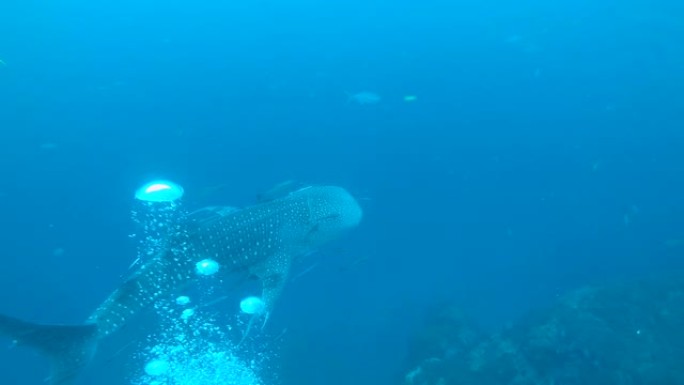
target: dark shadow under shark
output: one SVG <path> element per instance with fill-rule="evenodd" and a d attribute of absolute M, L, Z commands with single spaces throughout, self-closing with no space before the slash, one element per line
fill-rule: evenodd
<path fill-rule="evenodd" d="M 356 200 L 343 188 L 332 186 L 308 186 L 278 197 L 240 210 L 216 210 L 214 214 L 197 222 L 190 234 L 185 251 L 164 250 L 133 272 L 94 312 L 83 325 L 40 325 L 0 315 L 0 334 L 8 336 L 17 344 L 36 348 L 48 356 L 51 362 L 50 385 L 69 385 L 94 356 L 99 340 L 114 333 L 142 310 L 158 300 L 170 299 L 174 293 L 196 279 L 196 262 L 208 258 L 218 261 L 222 272 L 245 270 L 262 281 L 262 299 L 265 304 L 265 312 L 261 315 L 267 318 L 282 290 L 293 262 L 358 225 L 362 217 L 362 211 Z"/>

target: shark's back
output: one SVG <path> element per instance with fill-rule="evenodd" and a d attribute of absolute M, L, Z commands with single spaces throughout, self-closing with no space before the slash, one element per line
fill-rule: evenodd
<path fill-rule="evenodd" d="M 362 216 L 362 211 L 355 199 L 343 188 L 332 186 L 309 186 L 289 193 L 282 197 L 240 210 L 222 210 L 222 214 L 200 224 L 190 243 L 196 258 L 212 258 L 229 271 L 246 270 L 261 280 L 263 288 L 262 297 L 268 313 L 281 292 L 293 261 L 299 257 L 307 254 L 329 241 L 338 237 L 345 231 L 358 225 Z"/>
<path fill-rule="evenodd" d="M 277 254 L 294 254 L 305 252 L 307 245 L 305 237 L 311 229 L 309 208 L 305 197 L 289 196 L 283 198 L 213 216 L 199 224 L 191 237 L 190 244 L 191 252 L 197 260 L 208 258 L 215 260 L 224 268 L 229 271 L 245 269 L 260 263 Z"/>

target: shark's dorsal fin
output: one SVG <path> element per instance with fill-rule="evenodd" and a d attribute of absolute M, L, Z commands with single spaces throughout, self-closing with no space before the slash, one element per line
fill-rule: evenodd
<path fill-rule="evenodd" d="M 223 218 L 231 214 L 240 210 L 239 208 L 228 206 L 209 206 L 194 211 L 188 214 L 188 219 L 192 222 L 198 225 L 205 225 L 214 221 L 218 219 Z"/>

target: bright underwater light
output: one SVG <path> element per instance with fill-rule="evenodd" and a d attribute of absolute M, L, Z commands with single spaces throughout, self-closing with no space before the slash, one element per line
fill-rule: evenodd
<path fill-rule="evenodd" d="M 151 202 L 172 202 L 181 198 L 184 193 L 184 189 L 179 185 L 170 181 L 164 180 L 157 180 L 147 183 L 138 189 L 135 194 L 135 198 L 142 201 Z"/>

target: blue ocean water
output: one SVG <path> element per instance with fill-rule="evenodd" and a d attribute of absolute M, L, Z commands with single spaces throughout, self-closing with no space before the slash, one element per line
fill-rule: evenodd
<path fill-rule="evenodd" d="M 342 185 L 359 198 L 365 219 L 353 233 L 299 265 L 270 320 L 275 378 L 265 382 L 288 384 L 393 384 L 402 376 L 409 339 L 426 310 L 444 301 L 455 301 L 482 324 L 493 330 L 581 285 L 657 274 L 683 268 L 684 245 L 683 123 L 684 7 L 675 1 L 474 1 L 356 0 L 319 2 L 310 0 L 230 2 L 31 0 L 0 3 L 0 259 L 0 312 L 36 322 L 79 323 L 123 280 L 136 253 L 135 225 L 131 219 L 135 189 L 152 178 L 165 177 L 184 185 L 188 207 L 254 204 L 256 195 L 285 180 Z M 103 385 L 128 384 L 134 368 L 129 342 L 152 330 L 155 322 L 143 319 L 107 342 L 81 381 Z M 0 348 L 0 384 L 34 384 L 46 377 L 48 363 L 30 350 Z M 365 91 L 379 98 L 363 104 L 353 96 Z M 227 302 L 225 312 L 236 312 L 235 304 Z"/>

